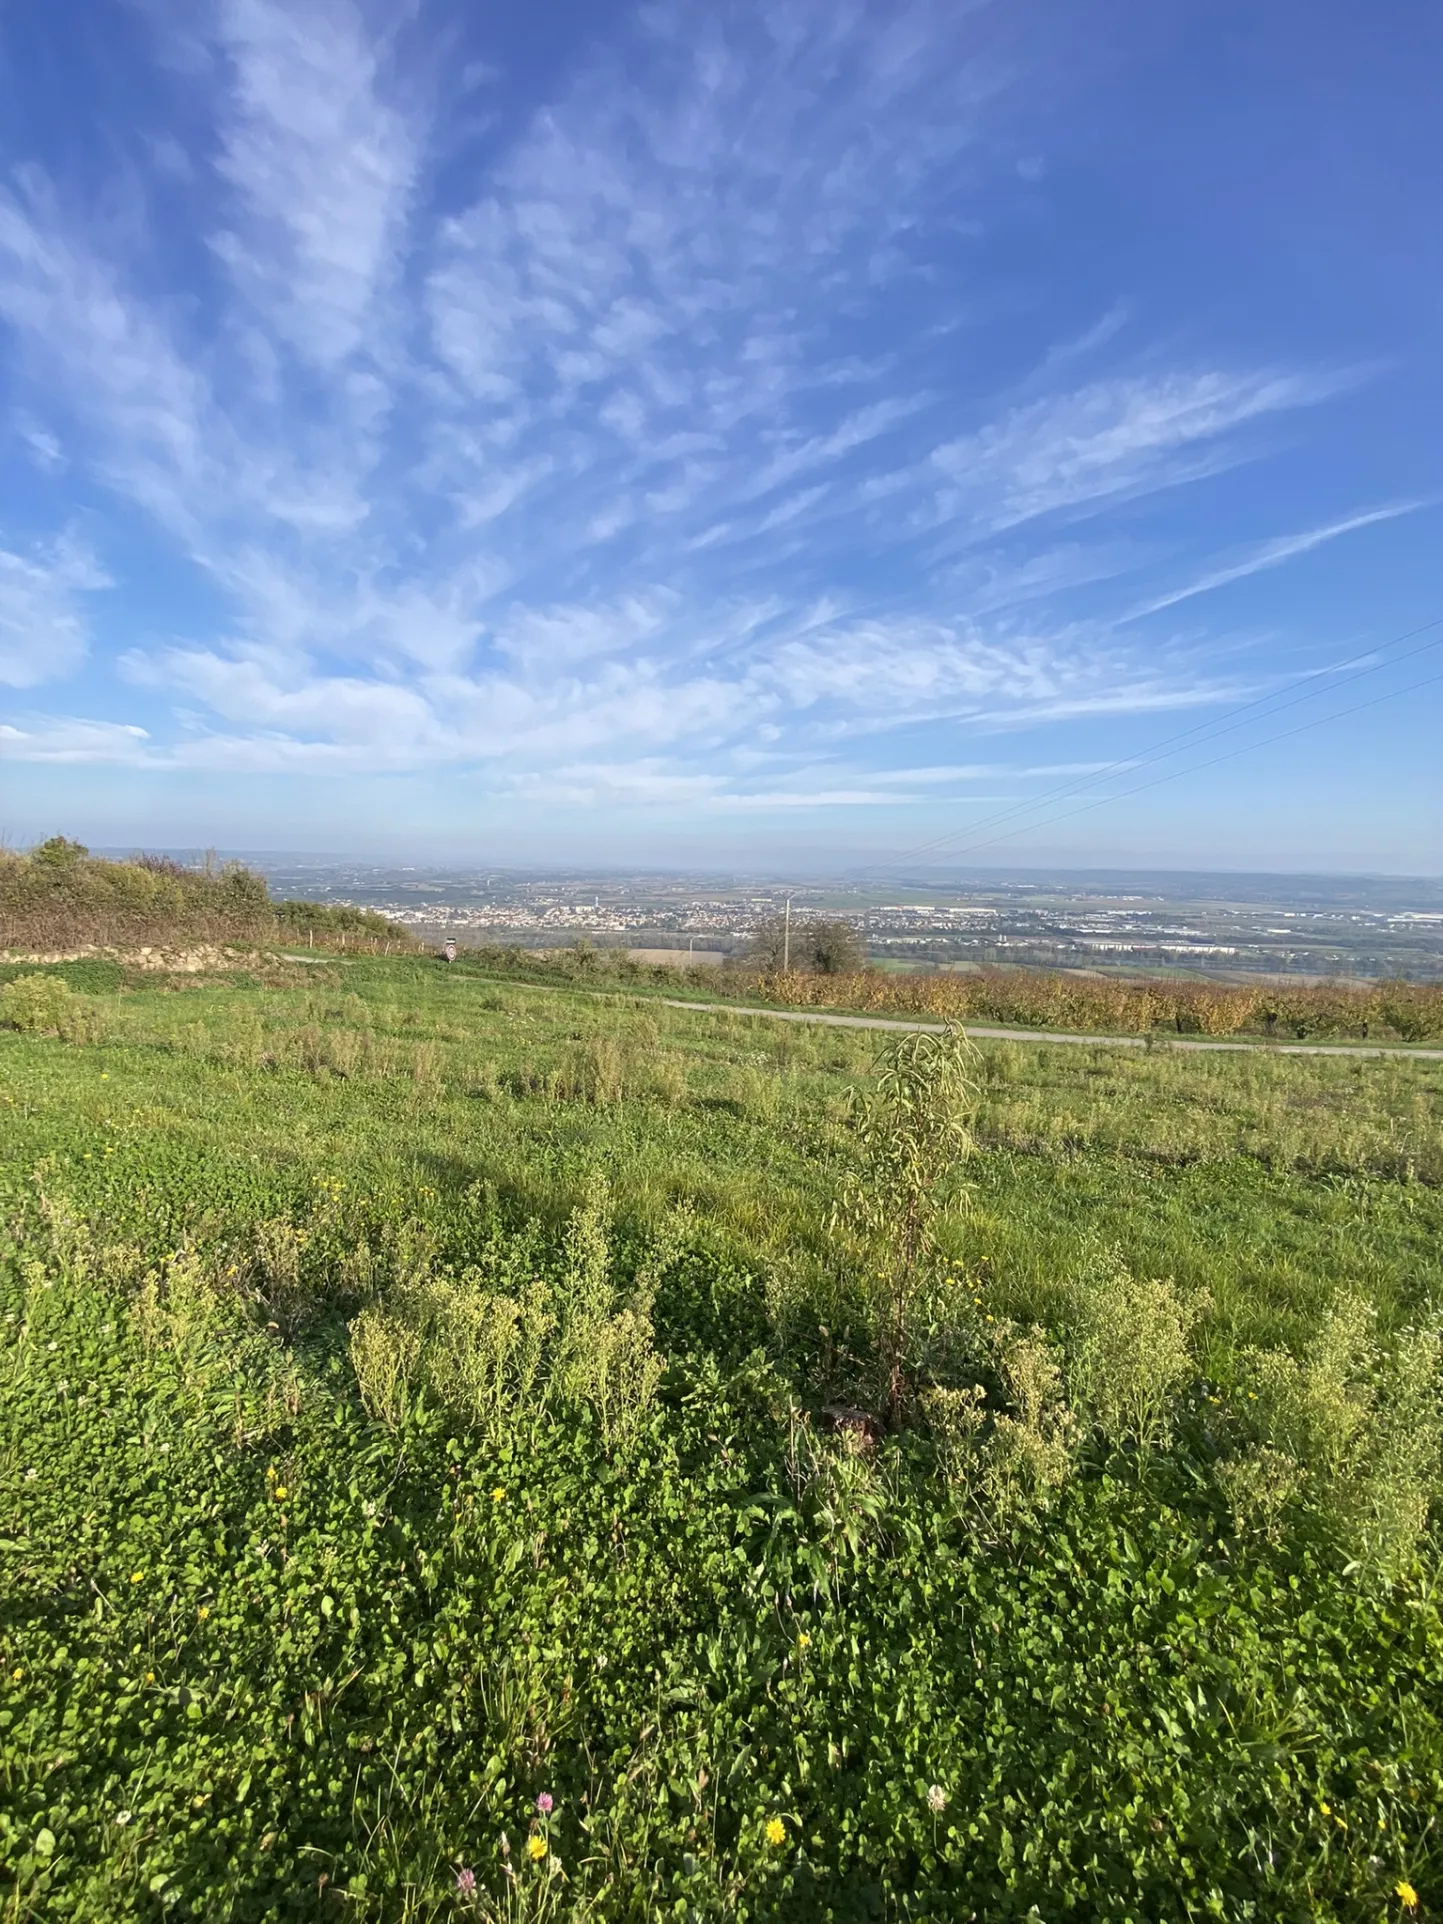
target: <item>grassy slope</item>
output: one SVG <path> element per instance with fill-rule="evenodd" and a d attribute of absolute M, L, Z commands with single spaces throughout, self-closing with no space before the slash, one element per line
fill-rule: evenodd
<path fill-rule="evenodd" d="M 309 1223 L 319 1271 L 359 1223 L 423 1222 L 444 1259 L 467 1260 L 487 1239 L 481 1183 L 509 1222 L 540 1215 L 553 1242 L 597 1167 L 613 1182 L 622 1262 L 678 1198 L 699 1218 L 656 1303 L 657 1340 L 674 1361 L 660 1404 L 635 1442 L 609 1453 L 589 1425 L 539 1412 L 484 1440 L 423 1414 L 398 1439 L 364 1418 L 346 1357 L 341 1306 L 289 1346 L 202 1313 L 182 1329 L 136 1315 L 112 1286 L 23 1269 L 33 1241 L 6 1260 L 0 1515 L 6 1565 L 0 1757 L 13 1813 L 0 1826 L 19 1916 L 453 1915 L 458 1863 L 517 1915 L 618 1915 L 965 1916 L 1388 1916 L 1394 1880 L 1438 1877 L 1443 1641 L 1426 1566 L 1386 1587 L 1316 1546 L 1246 1543 L 1185 1464 L 1095 1467 L 1044 1522 L 989 1544 L 939 1506 L 919 1439 L 903 1439 L 851 1506 L 799 1474 L 782 1391 L 827 1392 L 828 1208 L 845 1082 L 866 1072 L 876 1038 L 683 1012 L 402 962 L 364 961 L 286 991 L 207 985 L 99 996 L 111 1039 L 86 1047 L 0 1036 L 5 1185 L 17 1203 L 41 1157 L 51 1190 L 152 1261 L 194 1241 L 240 1248 L 267 1217 Z M 1340 1289 L 1360 1290 L 1397 1326 L 1435 1312 L 1443 1293 L 1439 1151 L 1443 1064 L 1152 1058 L 1004 1046 L 984 1051 L 983 1142 L 958 1261 L 987 1260 L 989 1314 L 1045 1318 L 1056 1283 L 1117 1242 L 1135 1269 L 1209 1290 L 1205 1368 L 1225 1388 L 1247 1342 L 1302 1342 Z M 530 1799 L 556 1794 L 550 1840 L 566 1876 L 503 1874 L 501 1832 L 519 1866 Z"/>

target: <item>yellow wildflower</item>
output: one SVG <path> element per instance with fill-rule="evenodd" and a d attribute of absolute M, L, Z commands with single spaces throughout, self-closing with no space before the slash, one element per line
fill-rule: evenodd
<path fill-rule="evenodd" d="M 197 1607 L 197 1616 L 199 1620 L 203 1621 L 207 1619 L 209 1614 L 209 1605 L 202 1604 Z"/>
<path fill-rule="evenodd" d="M 1418 1907 L 1419 1900 L 1418 1893 L 1408 1880 L 1400 1879 L 1395 1886 L 1395 1891 L 1405 1909 L 1412 1910 Z"/>
<path fill-rule="evenodd" d="M 497 1486 L 492 1492 L 492 1502 L 499 1504 L 505 1500 L 507 1493 L 504 1487 Z"/>
<path fill-rule="evenodd" d="M 534 1862 L 538 1862 L 547 1855 L 548 1847 L 544 1838 L 539 1834 L 534 1833 L 528 1839 L 527 1848 L 528 1854 Z"/>
<path fill-rule="evenodd" d="M 275 1500 L 280 1501 L 285 1499 L 288 1494 L 287 1486 L 281 1484 L 277 1485 L 273 1493 Z"/>
<path fill-rule="evenodd" d="M 775 1848 L 780 1846 L 786 1841 L 786 1828 L 784 1822 L 778 1816 L 773 1816 L 766 1825 L 765 1834 L 768 1844 Z"/>
<path fill-rule="evenodd" d="M 130 1579 L 131 1583 L 135 1584 L 143 1581 L 144 1572 L 140 1571 L 134 1571 Z"/>

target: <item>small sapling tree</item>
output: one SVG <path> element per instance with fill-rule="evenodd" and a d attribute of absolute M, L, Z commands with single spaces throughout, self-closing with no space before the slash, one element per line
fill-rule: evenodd
<path fill-rule="evenodd" d="M 958 1025 L 939 1034 L 922 1032 L 907 1035 L 888 1047 L 872 1094 L 849 1091 L 855 1161 L 844 1177 L 831 1222 L 859 1254 L 875 1292 L 875 1325 L 887 1382 L 887 1422 L 895 1427 L 904 1405 L 909 1341 L 919 1306 L 939 1268 L 937 1232 L 941 1219 L 961 1201 L 961 1168 L 975 1146 L 970 1121 L 977 1093 L 973 1073 L 976 1051 Z"/>

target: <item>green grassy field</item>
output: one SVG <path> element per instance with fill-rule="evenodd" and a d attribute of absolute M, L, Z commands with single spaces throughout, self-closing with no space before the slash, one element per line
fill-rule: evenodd
<path fill-rule="evenodd" d="M 906 1336 L 906 1406 L 876 1446 L 825 1411 L 883 1406 L 885 1339 L 870 1252 L 835 1217 L 859 1141 L 846 1090 L 875 1086 L 878 1036 L 667 1008 L 657 998 L 393 957 L 294 965 L 270 957 L 248 976 L 143 977 L 94 961 L 0 987 L 4 1218 L 0 1428 L 0 1892 L 17 1918 L 1384 1918 L 1427 1915 L 1443 1882 L 1443 1628 L 1437 1601 L 1443 1209 L 1443 1063 L 983 1045 L 962 1192 L 942 1215 Z"/>

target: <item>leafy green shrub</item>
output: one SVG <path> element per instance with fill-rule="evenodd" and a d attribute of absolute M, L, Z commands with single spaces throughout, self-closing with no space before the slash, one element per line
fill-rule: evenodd
<path fill-rule="evenodd" d="M 375 1302 L 364 1307 L 350 1326 L 350 1357 L 362 1399 L 369 1413 L 392 1428 L 400 1428 L 410 1413 L 413 1388 L 422 1351 L 423 1335 L 407 1318 Z"/>
<path fill-rule="evenodd" d="M 1405 1567 L 1426 1531 L 1433 1503 L 1440 1493 L 1440 1460 L 1443 1456 L 1443 1342 L 1437 1330 L 1404 1332 L 1385 1355 L 1377 1372 L 1366 1480 L 1366 1517 L 1362 1534 L 1368 1554 L 1387 1571 Z"/>
<path fill-rule="evenodd" d="M 1267 1444 L 1258 1444 L 1240 1454 L 1220 1461 L 1216 1468 L 1217 1480 L 1241 1529 L 1258 1532 L 1274 1542 L 1279 1540 L 1286 1511 L 1302 1487 L 1305 1473 L 1293 1457 Z"/>
<path fill-rule="evenodd" d="M 36 972 L 22 976 L 0 985 L 0 1025 L 25 1033 L 54 1035 L 68 1042 L 87 1042 L 97 1040 L 103 1027 L 99 1012 L 88 998 L 77 994 L 64 980 L 55 975 Z"/>
<path fill-rule="evenodd" d="M 608 1201 L 604 1187 L 597 1182 L 571 1219 L 559 1289 L 559 1333 L 552 1377 L 553 1393 L 561 1402 L 592 1407 L 609 1444 L 621 1440 L 643 1421 L 665 1366 L 653 1349 L 650 1317 L 654 1288 L 644 1275 L 631 1302 L 621 1302 L 613 1280 Z"/>
<path fill-rule="evenodd" d="M 1003 1523 L 1047 1509 L 1074 1471 L 1078 1425 L 1064 1398 L 1062 1371 L 1055 1352 L 1041 1331 L 1003 1338 L 999 1359 L 1001 1375 L 1012 1408 L 995 1416 L 981 1466 L 979 1490 L 988 1508 Z"/>
<path fill-rule="evenodd" d="M 1438 1492 L 1440 1451 L 1443 1447 L 1443 1345 L 1436 1331 L 1406 1331 L 1390 1346 L 1379 1346 L 1373 1333 L 1374 1311 L 1360 1297 L 1343 1294 L 1300 1356 L 1281 1349 L 1249 1351 L 1245 1379 L 1251 1385 L 1243 1410 L 1252 1445 L 1224 1478 L 1224 1486 L 1246 1506 L 1263 1462 L 1267 1464 L 1273 1489 L 1277 1506 L 1296 1496 L 1356 1554 L 1389 1569 L 1398 1568 L 1412 1553 L 1427 1524 L 1431 1505 Z"/>
<path fill-rule="evenodd" d="M 351 1326 L 351 1357 L 361 1392 L 371 1412 L 392 1425 L 403 1422 L 419 1391 L 470 1427 L 489 1434 L 510 1418 L 533 1416 L 546 1404 L 592 1410 L 608 1447 L 620 1443 L 646 1418 L 665 1365 L 654 1349 L 650 1315 L 654 1284 L 643 1270 L 628 1300 L 617 1289 L 604 1190 L 596 1189 L 572 1215 L 558 1272 L 552 1279 L 527 1271 L 537 1258 L 535 1235 L 493 1242 L 486 1260 L 455 1277 L 435 1274 L 424 1257 L 383 1297 L 364 1307 Z"/>
<path fill-rule="evenodd" d="M 39 973 L 56 977 L 78 992 L 90 995 L 109 994 L 119 991 L 124 986 L 125 970 L 119 962 L 101 957 L 88 957 L 64 963 L 36 965 L 25 963 L 0 963 L 0 984 L 11 981 L 22 975 Z"/>
<path fill-rule="evenodd" d="M 1184 1300 L 1170 1281 L 1136 1278 L 1116 1251 L 1108 1251 L 1072 1289 L 1068 1309 L 1068 1382 L 1074 1407 L 1111 1447 L 1130 1445 L 1144 1452 L 1159 1448 L 1169 1435 L 1173 1402 L 1196 1371 L 1188 1339 L 1207 1305 L 1201 1297 Z"/>
<path fill-rule="evenodd" d="M 185 941 L 272 941 L 279 934 L 328 945 L 406 951 L 418 946 L 410 932 L 374 912 L 300 903 L 272 905 L 264 878 L 238 863 L 189 868 L 162 856 L 117 862 L 93 856 L 81 845 L 56 836 L 23 856 L 0 851 L 0 946 L 24 949 Z"/>
<path fill-rule="evenodd" d="M 984 1386 L 933 1387 L 922 1393 L 921 1407 L 937 1448 L 939 1466 L 956 1499 L 980 1513 L 994 1531 L 1006 1531 L 1024 1519 L 1046 1512 L 1075 1472 L 1079 1426 L 1064 1397 L 1062 1369 L 1055 1348 L 1040 1329 L 1022 1333 L 1005 1324 L 990 1340 L 991 1370 L 1000 1388 L 1003 1404 L 990 1408 Z"/>

